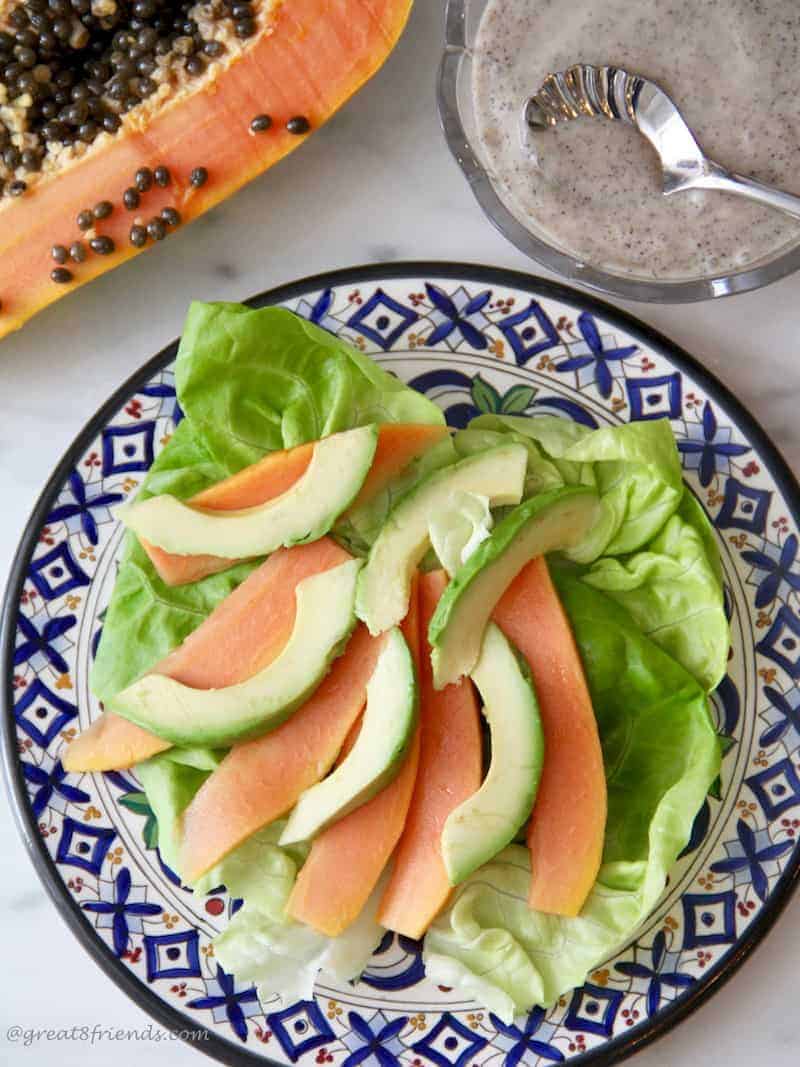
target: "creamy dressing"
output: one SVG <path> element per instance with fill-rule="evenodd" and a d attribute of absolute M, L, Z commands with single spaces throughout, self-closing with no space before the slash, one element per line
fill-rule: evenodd
<path fill-rule="evenodd" d="M 525 226 L 562 250 L 596 267 L 631 276 L 675 280 L 734 271 L 766 259 L 800 239 L 800 224 L 783 214 L 724 193 L 691 191 L 666 198 L 661 195 L 661 170 L 653 149 L 637 130 L 619 122 L 583 119 L 521 139 L 521 103 L 537 90 L 545 76 L 577 62 L 624 67 L 657 81 L 675 100 L 707 155 L 734 170 L 800 195 L 800 4 L 793 0 L 490 0 L 478 30 L 473 63 L 473 101 L 484 159 L 500 198 Z"/>

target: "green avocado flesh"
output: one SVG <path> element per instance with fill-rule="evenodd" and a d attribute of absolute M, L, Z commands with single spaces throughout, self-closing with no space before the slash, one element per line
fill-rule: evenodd
<path fill-rule="evenodd" d="M 601 514 L 599 497 L 590 489 L 575 487 L 550 491 L 527 500 L 504 518 L 456 572 L 440 600 L 429 626 L 435 688 L 440 689 L 471 672 L 478 658 L 486 625 L 496 604 L 516 576 L 532 558 L 552 551 L 568 549 L 580 542 Z"/>
<path fill-rule="evenodd" d="M 480 655 L 472 674 L 484 703 L 483 712 L 491 732 L 491 762 L 487 775 L 478 791 L 452 811 L 445 822 L 441 839 L 442 855 L 451 885 L 457 885 L 509 844 L 529 817 L 535 800 L 544 757 L 544 740 L 538 706 L 531 682 L 512 646 L 494 623 L 488 623 Z"/>
<path fill-rule="evenodd" d="M 377 426 L 370 425 L 332 435 L 317 442 L 308 468 L 295 484 L 279 496 L 257 506 L 239 510 L 223 511 L 193 507 L 165 493 L 117 510 L 116 515 L 142 539 L 170 553 L 185 555 L 209 554 L 228 559 L 240 559 L 267 554 L 282 546 L 317 540 L 329 531 L 338 517 L 356 497 L 372 464 L 378 438 Z"/>
<path fill-rule="evenodd" d="M 107 703 L 110 710 L 176 745 L 220 747 L 264 733 L 278 726 L 311 695 L 326 674 L 332 661 L 341 651 L 354 626 L 354 601 L 356 581 L 361 561 L 351 560 L 336 567 L 305 579 L 297 585 L 295 623 L 289 640 L 276 659 L 260 672 L 244 682 L 218 689 L 201 690 L 191 688 L 161 674 L 146 674 Z"/>
<path fill-rule="evenodd" d="M 373 545 L 358 584 L 356 611 L 372 634 L 378 634 L 400 622 L 407 614 L 412 574 L 430 546 L 429 523 L 432 516 L 448 509 L 453 493 L 468 492 L 487 497 L 491 506 L 517 504 L 522 497 L 527 461 L 525 446 L 514 443 L 489 449 L 431 474 L 400 500 L 389 515 Z"/>
<path fill-rule="evenodd" d="M 278 843 L 284 845 L 311 839 L 328 825 L 366 802 L 393 780 L 400 769 L 416 724 L 417 708 L 417 686 L 412 658 L 402 633 L 395 627 L 389 633 L 367 687 L 367 702 L 360 731 L 353 747 L 338 767 L 327 777 L 301 794 Z"/>

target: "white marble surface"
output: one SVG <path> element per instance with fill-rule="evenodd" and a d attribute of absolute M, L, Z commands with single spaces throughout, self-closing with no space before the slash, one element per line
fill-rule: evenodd
<path fill-rule="evenodd" d="M 418 0 L 407 34 L 378 77 L 307 145 L 215 212 L 145 256 L 50 309 L 0 346 L 0 475 L 5 503 L 0 530 L 0 574 L 8 566 L 27 515 L 44 481 L 77 432 L 104 399 L 150 355 L 178 333 L 190 298 L 238 299 L 296 277 L 346 265 L 412 258 L 473 262 L 536 271 L 483 218 L 443 142 L 435 115 L 434 86 L 441 31 L 441 0 Z M 148 1018 L 86 956 L 47 899 L 22 848 L 9 810 L 0 813 L 0 918 L 3 954 L 0 1003 L 0 1062 L 65 1067 L 79 1064 L 132 1067 L 142 1062 L 176 1065 L 198 1063 L 196 1051 L 177 1044 L 39 1044 L 29 1049 L 5 1043 L 9 1025 L 67 1027 L 84 1024 L 145 1027 Z M 800 470 L 798 327 L 800 323 L 800 275 L 760 292 L 710 304 L 681 307 L 631 306 L 631 310 L 693 352 L 732 388 L 776 441 L 795 470 Z M 800 899 L 793 902 L 757 954 L 708 1004 L 660 1042 L 638 1054 L 636 1067 L 657 1067 L 692 1062 L 785 1067 L 800 1062 L 796 1014 L 796 979 L 800 948 Z"/>

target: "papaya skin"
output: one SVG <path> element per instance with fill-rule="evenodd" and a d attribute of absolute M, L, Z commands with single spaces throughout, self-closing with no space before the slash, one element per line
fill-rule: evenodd
<path fill-rule="evenodd" d="M 399 38 L 409 14 L 412 0 L 279 0 L 267 30 L 215 80 L 209 80 L 197 91 L 172 100 L 140 130 L 128 130 L 73 164 L 37 183 L 27 194 L 0 207 L 0 302 L 0 338 L 20 327 L 39 310 L 141 252 L 130 244 L 129 233 L 135 218 L 150 219 L 168 205 L 177 208 L 185 225 L 210 209 L 300 145 L 306 137 L 290 134 L 285 125 L 292 116 L 307 116 L 312 131 L 320 126 L 380 68 Z M 117 206 L 111 216 L 97 225 L 97 233 L 113 238 L 116 250 L 110 255 L 90 255 L 84 263 L 70 265 L 74 280 L 65 285 L 52 281 L 50 249 L 55 242 L 68 245 L 81 237 L 75 221 L 79 212 L 95 204 L 101 195 Z M 120 200 L 138 167 L 167 165 L 173 179 L 168 189 L 155 186 L 142 197 L 141 211 L 124 211 Z M 274 119 L 271 129 L 258 135 L 250 131 L 251 118 L 264 112 Z M 189 182 L 190 172 L 200 165 L 208 171 L 208 181 L 198 189 Z"/>

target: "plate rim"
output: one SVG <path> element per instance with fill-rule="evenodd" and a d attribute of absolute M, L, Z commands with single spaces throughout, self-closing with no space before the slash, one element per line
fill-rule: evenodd
<path fill-rule="evenodd" d="M 15 742 L 12 669 L 17 609 L 31 554 L 54 492 L 60 488 L 78 456 L 130 394 L 176 356 L 179 339 L 173 340 L 139 367 L 100 405 L 75 436 L 43 487 L 23 527 L 5 586 L 0 627 L 0 650 L 3 771 L 17 829 L 36 873 L 57 912 L 92 959 L 142 1009 L 171 1033 L 192 1031 L 198 1039 L 182 1038 L 188 1045 L 232 1067 L 257 1064 L 283 1067 L 276 1061 L 236 1045 L 199 1024 L 185 1025 L 190 1019 L 153 992 L 116 957 L 88 923 L 57 872 L 41 838 L 29 804 Z M 796 522 L 800 525 L 800 485 L 779 448 L 727 386 L 677 343 L 630 313 L 573 286 L 522 271 L 461 262 L 411 260 L 346 267 L 315 274 L 271 288 L 241 302 L 252 308 L 270 306 L 324 288 L 415 277 L 456 280 L 518 289 L 590 311 L 655 350 L 696 379 L 710 398 L 722 403 L 762 455 Z M 569 1061 L 575 1067 L 609 1067 L 662 1037 L 699 1008 L 734 975 L 775 925 L 800 881 L 800 852 L 797 848 L 757 917 L 731 948 L 688 992 L 639 1026 Z"/>

